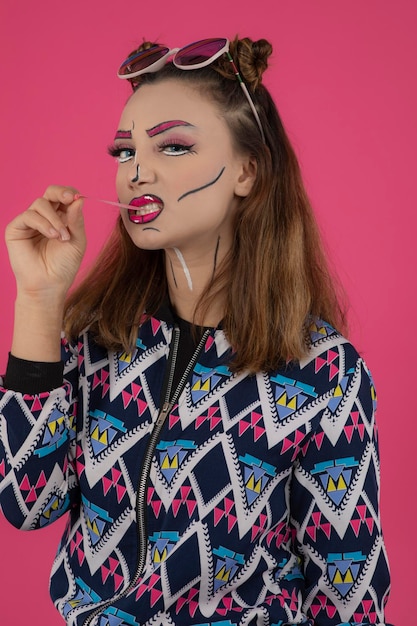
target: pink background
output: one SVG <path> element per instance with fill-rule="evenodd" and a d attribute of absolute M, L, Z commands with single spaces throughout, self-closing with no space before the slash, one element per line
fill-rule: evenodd
<path fill-rule="evenodd" d="M 74 185 L 86 194 L 114 200 L 114 163 L 105 154 L 129 89 L 114 76 L 119 63 L 144 36 L 178 46 L 208 36 L 245 36 L 269 38 L 276 49 L 266 81 L 275 97 L 301 163 L 307 185 L 332 258 L 350 299 L 351 337 L 372 370 L 379 393 L 379 423 L 382 463 L 382 515 L 393 578 L 392 594 L 386 617 L 398 626 L 413 623 L 411 598 L 417 593 L 415 522 L 416 518 L 416 412 L 408 396 L 416 386 L 414 361 L 416 350 L 416 226 L 415 195 L 417 134 L 416 31 L 417 3 L 413 0 L 228 0 L 166 2 L 75 0 L 67 4 L 54 0 L 32 1 L 0 0 L 1 85 L 1 231 L 14 214 L 26 208 L 51 183 Z M 36 533 L 20 533 L 0 518 L 0 624 L 50 626 L 62 624 L 50 603 L 47 589 L 49 571 L 63 523 Z M 0 315 L 0 372 L 4 370 L 11 332 L 14 285 L 3 240 L 0 241 L 0 262 L 3 293 Z M 115 210 L 88 200 L 85 209 L 89 241 L 87 260 L 95 254 L 114 220 Z"/>

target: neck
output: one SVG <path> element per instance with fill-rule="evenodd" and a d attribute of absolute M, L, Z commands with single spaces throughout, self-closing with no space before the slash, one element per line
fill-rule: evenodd
<path fill-rule="evenodd" d="M 166 271 L 170 300 L 178 316 L 185 320 L 203 326 L 217 326 L 224 314 L 224 303 L 222 298 L 216 298 L 204 314 L 196 312 L 198 302 L 215 275 L 227 251 L 223 249 L 222 243 L 219 236 L 215 248 L 206 253 L 182 250 L 176 248 L 166 249 L 165 254 Z"/>

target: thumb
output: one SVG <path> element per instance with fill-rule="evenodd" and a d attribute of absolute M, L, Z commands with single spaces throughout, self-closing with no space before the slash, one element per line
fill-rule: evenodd
<path fill-rule="evenodd" d="M 72 203 L 67 206 L 66 212 L 67 226 L 72 236 L 80 240 L 85 240 L 85 232 L 83 212 L 83 198 L 76 198 Z"/>

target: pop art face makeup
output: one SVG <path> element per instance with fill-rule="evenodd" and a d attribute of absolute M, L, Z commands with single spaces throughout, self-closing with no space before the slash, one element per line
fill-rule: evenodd
<path fill-rule="evenodd" d="M 241 183 L 248 158 L 237 154 L 233 147 L 229 130 L 216 105 L 195 90 L 184 85 L 181 81 L 170 80 L 152 85 L 143 85 L 130 98 L 122 114 L 112 147 L 109 151 L 118 161 L 116 181 L 117 194 L 121 203 L 132 206 L 131 210 L 121 210 L 123 221 L 136 246 L 146 249 L 177 249 L 189 269 L 191 256 L 203 255 L 209 251 L 212 258 L 220 237 L 223 245 L 230 247 L 232 240 L 232 217 L 240 197 L 248 193 Z"/>

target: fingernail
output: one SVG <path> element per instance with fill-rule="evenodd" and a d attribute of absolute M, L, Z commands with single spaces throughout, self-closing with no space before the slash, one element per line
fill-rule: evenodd
<path fill-rule="evenodd" d="M 64 191 L 63 194 L 63 198 L 66 199 L 71 199 L 73 198 L 73 194 L 72 193 L 68 191 Z"/>
<path fill-rule="evenodd" d="M 67 229 L 63 228 L 62 227 L 59 231 L 61 238 L 61 240 L 66 241 L 70 240 L 70 235 Z"/>

